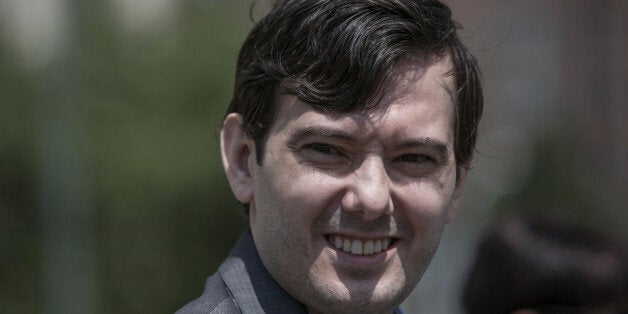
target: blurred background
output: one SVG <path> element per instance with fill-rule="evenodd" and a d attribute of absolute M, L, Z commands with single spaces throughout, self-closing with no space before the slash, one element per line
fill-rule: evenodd
<path fill-rule="evenodd" d="M 169 313 L 201 294 L 205 278 L 214 272 L 247 224 L 240 207 L 232 197 L 220 165 L 216 128 L 230 99 L 237 52 L 252 23 L 265 12 L 266 2 L 259 2 L 252 10 L 250 0 L 0 0 L 0 313 Z M 624 243 L 628 243 L 628 108 L 626 101 L 628 62 L 628 1 L 561 0 L 557 1 L 449 0 L 457 20 L 465 27 L 460 34 L 479 60 L 484 73 L 486 104 L 475 162 L 458 217 L 446 231 L 441 247 L 426 275 L 405 304 L 407 313 L 460 313 L 460 290 L 483 228 L 499 217 L 522 212 L 543 212 L 588 226 Z"/>

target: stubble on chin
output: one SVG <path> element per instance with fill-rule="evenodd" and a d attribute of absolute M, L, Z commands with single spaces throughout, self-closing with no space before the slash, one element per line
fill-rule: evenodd
<path fill-rule="evenodd" d="M 412 290 L 406 291 L 405 278 L 401 269 L 401 273 L 394 273 L 392 277 L 382 281 L 380 276 L 365 277 L 363 273 L 356 272 L 357 277 L 353 277 L 349 274 L 338 275 L 335 271 L 331 275 L 328 268 L 322 267 L 324 271 L 315 266 L 310 270 L 307 286 L 311 287 L 300 301 L 306 305 L 310 313 L 363 313 L 367 311 L 373 313 L 392 313 L 403 301 Z"/>

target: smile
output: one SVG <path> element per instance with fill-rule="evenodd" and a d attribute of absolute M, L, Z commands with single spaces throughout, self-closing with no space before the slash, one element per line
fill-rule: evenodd
<path fill-rule="evenodd" d="M 333 247 L 339 250 L 356 255 L 371 255 L 380 253 L 389 249 L 394 242 L 395 238 L 388 238 L 372 239 L 368 240 L 351 238 L 345 236 L 333 235 L 329 235 L 328 238 Z"/>

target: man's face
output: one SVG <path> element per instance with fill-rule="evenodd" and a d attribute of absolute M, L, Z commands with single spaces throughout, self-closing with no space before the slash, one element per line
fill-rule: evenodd
<path fill-rule="evenodd" d="M 446 74 L 452 66 L 447 58 L 422 67 L 408 59 L 398 67 L 394 86 L 377 107 L 368 111 L 334 115 L 318 111 L 291 95 L 279 96 L 277 114 L 268 134 L 261 166 L 256 163 L 254 154 L 250 154 L 246 162 L 250 171 L 250 224 L 254 240 L 266 269 L 284 289 L 314 312 L 349 312 L 367 309 L 377 312 L 391 311 L 404 300 L 419 281 L 437 248 L 444 225 L 453 218 L 462 183 L 456 185 L 456 169 L 453 144 L 453 102 L 449 91 L 454 90 L 452 78 Z"/>

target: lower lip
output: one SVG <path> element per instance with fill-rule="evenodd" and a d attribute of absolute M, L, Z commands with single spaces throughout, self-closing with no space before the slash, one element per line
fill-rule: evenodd
<path fill-rule="evenodd" d="M 384 251 L 380 253 L 368 255 L 357 255 L 351 254 L 347 252 L 341 251 L 336 250 L 338 259 L 342 263 L 344 263 L 359 266 L 371 266 L 379 264 L 385 261 L 387 256 L 388 251 Z"/>

